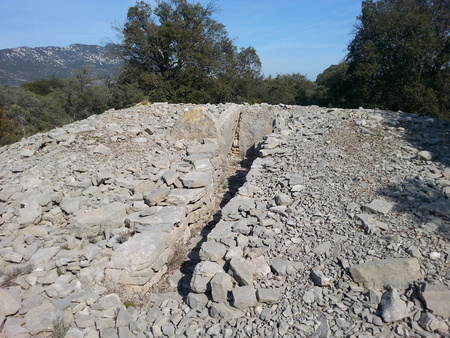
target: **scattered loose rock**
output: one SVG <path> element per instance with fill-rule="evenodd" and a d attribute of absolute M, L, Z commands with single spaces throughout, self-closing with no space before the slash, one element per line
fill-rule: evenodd
<path fill-rule="evenodd" d="M 102 113 L 0 149 L 0 277 L 0 337 L 50 336 L 58 326 L 68 330 L 65 337 L 280 336 L 311 337 L 385 337 L 448 336 L 449 308 L 450 198 L 450 126 L 446 122 L 404 113 L 359 108 L 350 110 L 280 105 L 173 105 L 158 103 Z M 259 156 L 255 159 L 235 156 Z"/>

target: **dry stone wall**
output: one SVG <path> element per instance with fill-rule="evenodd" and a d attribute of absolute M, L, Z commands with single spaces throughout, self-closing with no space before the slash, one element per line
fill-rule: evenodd
<path fill-rule="evenodd" d="M 278 105 L 172 105 L 162 103 L 103 113 L 0 149 L 0 337 L 46 337 L 65 327 L 69 328 L 65 337 L 155 337 L 204 336 L 239 337 L 243 336 L 358 337 L 448 336 L 450 293 L 449 253 L 450 225 L 450 126 L 445 122 L 408 114 L 360 109 L 348 110 Z M 240 189 L 219 211 L 217 191 L 226 181 L 226 158 L 232 147 L 243 155 L 257 155 Z M 181 259 L 182 267 L 171 267 L 179 246 L 194 249 Z M 210 221 L 213 213 L 218 224 L 198 238 L 198 229 Z M 151 286 L 164 280 L 169 284 L 168 292 L 158 293 Z"/>

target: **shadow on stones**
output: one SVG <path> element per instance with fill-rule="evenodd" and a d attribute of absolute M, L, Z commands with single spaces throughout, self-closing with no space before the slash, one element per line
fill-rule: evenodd
<path fill-rule="evenodd" d="M 246 176 L 251 167 L 254 157 L 250 158 L 243 158 L 230 157 L 228 167 L 225 173 L 225 179 L 218 197 L 221 198 L 217 211 L 212 216 L 210 221 L 201 230 L 200 234 L 201 238 L 187 255 L 187 259 L 181 265 L 180 270 L 184 276 L 178 281 L 178 292 L 184 299 L 189 293 L 191 291 L 190 284 L 195 266 L 200 262 L 199 253 L 201 247 L 204 242 L 206 242 L 208 234 L 213 230 L 215 226 L 222 218 L 222 209 L 236 194 L 246 181 Z"/>
<path fill-rule="evenodd" d="M 401 213 L 410 213 L 415 223 L 431 234 L 438 234 L 450 242 L 450 195 L 443 192 L 444 186 L 436 184 L 436 180 L 445 178 L 436 173 L 450 167 L 450 122 L 431 118 L 411 116 L 408 115 L 404 118 L 400 118 L 400 123 L 394 121 L 386 122 L 396 127 L 403 127 L 405 130 L 402 138 L 418 151 L 429 151 L 432 156 L 432 163 L 415 159 L 411 159 L 415 165 L 422 166 L 421 174 L 415 177 L 410 177 L 401 182 L 386 186 L 377 192 L 395 202 L 394 211 Z M 412 231 L 417 230 L 411 227 Z"/>

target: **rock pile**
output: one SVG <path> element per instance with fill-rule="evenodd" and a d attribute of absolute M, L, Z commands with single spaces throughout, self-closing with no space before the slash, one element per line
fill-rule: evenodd
<path fill-rule="evenodd" d="M 47 336 L 69 328 L 65 337 L 124 337 L 233 336 L 358 337 L 449 336 L 450 298 L 450 126 L 445 122 L 408 114 L 373 110 L 329 110 L 317 107 L 226 105 L 201 107 L 159 104 L 104 113 L 1 149 L 0 232 L 0 300 L 0 324 L 3 337 Z M 227 152 L 238 144 L 241 154 L 258 154 L 237 193 L 216 213 L 216 225 L 200 239 L 194 229 L 209 221 L 218 204 L 216 192 L 222 184 Z M 180 246 L 194 249 L 177 266 L 174 259 Z M 151 285 L 162 283 L 162 275 L 167 280 L 166 293 L 155 292 Z"/>

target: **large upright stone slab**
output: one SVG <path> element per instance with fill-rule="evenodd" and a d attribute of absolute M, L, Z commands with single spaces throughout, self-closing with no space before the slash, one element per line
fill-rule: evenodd
<path fill-rule="evenodd" d="M 216 124 L 212 115 L 205 107 L 196 107 L 181 115 L 181 116 L 175 124 L 171 130 L 171 134 L 175 139 L 179 140 L 183 139 L 188 140 L 200 140 L 206 138 L 216 138 L 219 133 L 217 129 Z"/>
<path fill-rule="evenodd" d="M 419 264 L 416 258 L 388 258 L 390 259 L 375 260 L 356 265 L 350 268 L 350 272 L 354 281 L 358 283 L 361 283 L 368 287 L 372 287 L 380 289 L 386 286 L 390 286 L 399 289 L 404 289 L 408 287 L 410 283 L 423 277 Z"/>
<path fill-rule="evenodd" d="M 239 125 L 239 147 L 241 156 L 253 156 L 257 154 L 257 143 L 263 139 L 263 136 L 273 132 L 273 127 L 275 118 L 275 114 L 268 107 L 254 108 L 253 109 L 249 109 L 242 112 Z"/>

